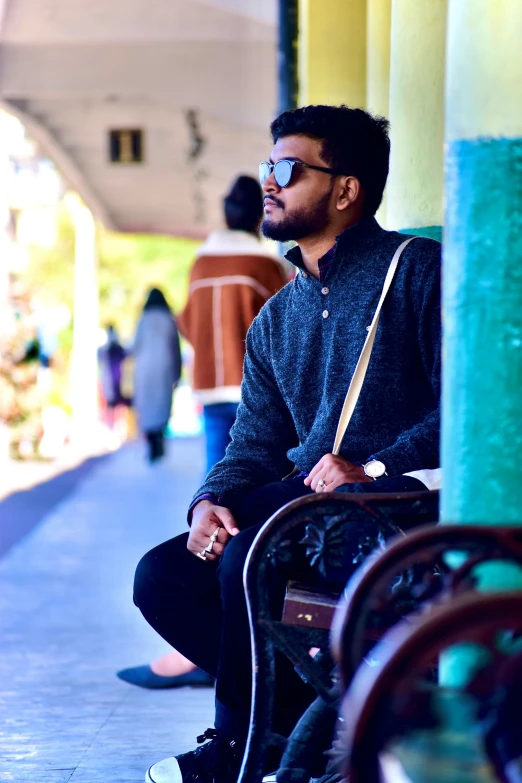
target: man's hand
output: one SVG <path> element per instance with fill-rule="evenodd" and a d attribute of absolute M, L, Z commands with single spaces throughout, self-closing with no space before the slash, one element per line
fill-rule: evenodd
<path fill-rule="evenodd" d="M 209 500 L 202 500 L 194 507 L 192 515 L 192 523 L 187 546 L 188 550 L 195 555 L 202 552 L 209 543 L 211 535 L 217 530 L 218 535 L 211 552 L 205 552 L 206 560 L 215 561 L 222 553 L 230 538 L 240 533 L 236 522 L 230 511 L 226 508 L 214 505 Z"/>
<path fill-rule="evenodd" d="M 325 492 L 332 492 L 341 485 L 347 483 L 355 483 L 373 481 L 364 472 L 362 466 L 357 466 L 338 456 L 331 454 L 327 454 L 318 462 L 304 481 L 305 486 L 310 486 L 312 490 L 318 493 Z"/>

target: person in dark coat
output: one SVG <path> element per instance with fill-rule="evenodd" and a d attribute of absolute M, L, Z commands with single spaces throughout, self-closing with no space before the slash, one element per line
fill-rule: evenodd
<path fill-rule="evenodd" d="M 149 459 L 151 463 L 161 458 L 164 454 L 164 432 L 169 420 L 171 412 L 173 391 L 179 380 L 181 372 L 181 355 L 178 331 L 170 308 L 161 290 L 154 288 L 149 292 L 136 332 L 133 349 L 135 362 L 134 381 L 134 404 L 137 414 L 140 429 L 147 439 L 149 450 Z"/>
<path fill-rule="evenodd" d="M 127 352 L 120 342 L 118 334 L 114 325 L 110 324 L 107 328 L 107 343 L 100 350 L 100 354 L 101 382 L 103 394 L 108 408 L 112 409 L 121 404 L 128 404 L 129 402 L 123 395 L 121 390 L 122 374 L 122 366 L 127 354 Z"/>

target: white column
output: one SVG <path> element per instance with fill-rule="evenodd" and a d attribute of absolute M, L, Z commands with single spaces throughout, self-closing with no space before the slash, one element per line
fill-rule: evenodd
<path fill-rule="evenodd" d="M 0 364 L 2 360 L 1 354 L 7 341 L 12 323 L 9 308 L 9 285 L 11 244 L 8 237 L 8 230 L 9 212 L 6 185 L 8 180 L 9 164 L 6 147 L 1 144 L 0 149 Z M 3 469 L 8 459 L 10 435 L 6 423 L 0 417 L 0 473 Z"/>
<path fill-rule="evenodd" d="M 96 228 L 92 213 L 75 194 L 68 195 L 68 205 L 75 229 L 75 274 L 73 344 L 71 374 L 72 419 L 71 428 L 71 443 L 75 449 L 87 453 L 91 452 L 99 447 L 100 431 L 98 412 L 98 337 L 99 321 L 97 271 Z"/>

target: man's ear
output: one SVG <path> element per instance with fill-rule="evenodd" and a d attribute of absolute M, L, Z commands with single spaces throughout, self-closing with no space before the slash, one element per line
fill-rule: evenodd
<path fill-rule="evenodd" d="M 339 211 L 343 211 L 354 205 L 356 201 L 361 199 L 363 194 L 360 182 L 356 177 L 350 176 L 340 177 L 340 186 L 336 203 L 336 207 Z"/>

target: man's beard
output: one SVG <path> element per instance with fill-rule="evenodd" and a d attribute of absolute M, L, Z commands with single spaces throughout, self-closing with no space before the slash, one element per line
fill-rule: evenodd
<path fill-rule="evenodd" d="M 268 215 L 263 222 L 261 228 L 263 235 L 268 238 L 276 241 L 285 242 L 293 240 L 297 241 L 306 237 L 321 233 L 329 223 L 329 204 L 334 182 L 332 188 L 311 205 L 284 215 L 282 220 L 273 223 Z M 275 197 L 274 202 L 281 204 Z"/>

